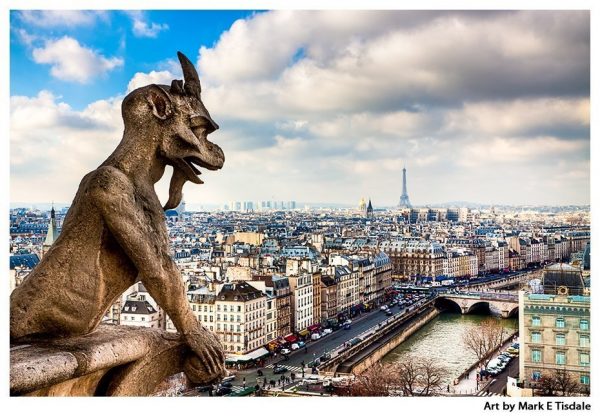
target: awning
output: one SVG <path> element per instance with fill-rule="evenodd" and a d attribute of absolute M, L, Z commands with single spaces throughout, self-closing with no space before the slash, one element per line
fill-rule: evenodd
<path fill-rule="evenodd" d="M 310 326 L 307 328 L 309 331 L 315 331 L 321 328 L 321 325 L 319 324 L 315 324 Z"/>
<path fill-rule="evenodd" d="M 226 357 L 226 363 L 230 363 L 243 362 L 254 360 L 261 358 L 269 354 L 269 352 L 266 348 L 262 347 L 247 354 L 241 355 L 230 355 Z"/>
<path fill-rule="evenodd" d="M 294 335 L 289 335 L 283 338 L 288 342 L 293 343 L 297 341 L 298 339 L 298 337 Z"/>
<path fill-rule="evenodd" d="M 298 332 L 299 335 L 304 337 L 305 336 L 309 335 L 309 331 L 306 329 Z"/>

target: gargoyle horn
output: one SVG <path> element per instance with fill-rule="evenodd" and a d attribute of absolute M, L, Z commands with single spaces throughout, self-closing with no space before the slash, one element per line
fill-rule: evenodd
<path fill-rule="evenodd" d="M 201 87 L 199 77 L 197 72 L 194 66 L 188 58 L 182 53 L 178 51 L 177 53 L 182 69 L 185 83 L 184 86 L 185 93 L 190 96 L 194 96 L 200 100 Z"/>

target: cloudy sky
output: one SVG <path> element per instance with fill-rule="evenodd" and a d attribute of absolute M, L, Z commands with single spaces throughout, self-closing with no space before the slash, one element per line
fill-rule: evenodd
<path fill-rule="evenodd" d="M 400 198 L 402 167 L 407 165 L 409 198 L 416 205 L 456 201 L 502 204 L 588 204 L 590 196 L 590 32 L 588 12 L 496 12 L 248 11 L 56 12 L 12 11 L 11 16 L 10 198 L 12 202 L 71 202 L 81 177 L 101 164 L 119 142 L 123 129 L 119 110 L 123 97 L 135 87 L 182 78 L 175 51 L 180 50 L 198 65 L 205 104 L 221 128 L 210 136 L 225 151 L 226 161 L 222 171 L 203 173 L 204 185 L 187 184 L 184 190 L 186 202 L 219 204 L 232 200 L 295 200 L 305 202 L 357 203 L 361 196 L 371 197 L 375 206 L 394 206 Z M 169 177 L 156 186 L 164 201 Z"/>

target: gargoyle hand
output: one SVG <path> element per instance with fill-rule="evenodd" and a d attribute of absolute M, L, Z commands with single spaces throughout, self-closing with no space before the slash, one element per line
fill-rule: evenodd
<path fill-rule="evenodd" d="M 184 370 L 189 379 L 194 383 L 199 384 L 207 384 L 220 379 L 226 375 L 224 364 L 225 359 L 222 346 L 215 334 L 201 326 L 197 331 L 185 334 L 186 341 L 194 354 L 190 354 L 186 359 L 184 365 Z"/>

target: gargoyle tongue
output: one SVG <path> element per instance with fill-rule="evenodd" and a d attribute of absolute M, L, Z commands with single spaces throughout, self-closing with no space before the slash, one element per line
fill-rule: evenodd
<path fill-rule="evenodd" d="M 164 210 L 174 209 L 180 204 L 183 196 L 182 189 L 186 181 L 188 180 L 185 174 L 175 167 L 170 182 L 169 194 L 169 198 L 167 202 L 164 206 Z"/>

